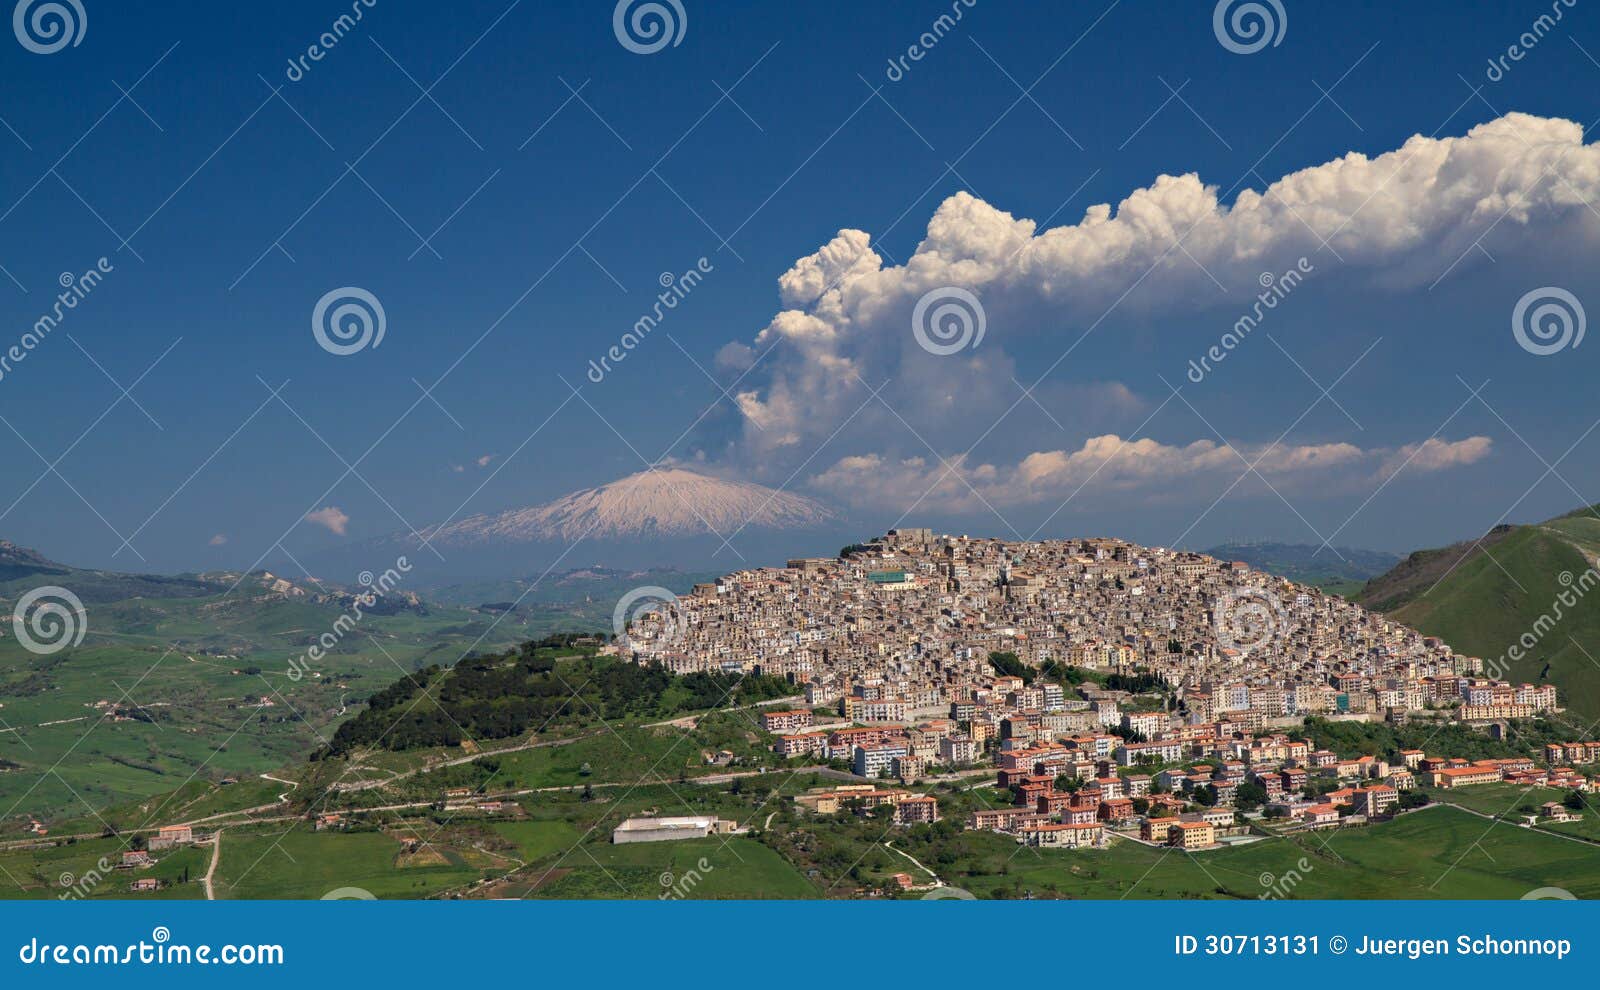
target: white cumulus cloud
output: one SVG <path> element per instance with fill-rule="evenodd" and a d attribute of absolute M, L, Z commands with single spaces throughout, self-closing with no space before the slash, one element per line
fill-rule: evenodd
<path fill-rule="evenodd" d="M 1078 222 L 1045 230 L 962 191 L 938 206 L 917 249 L 903 264 L 886 266 L 864 231 L 846 229 L 779 278 L 780 310 L 752 340 L 730 342 L 719 354 L 720 366 L 740 370 L 756 366 L 735 395 L 743 426 L 725 456 L 753 471 L 789 470 L 830 441 L 856 447 L 855 455 L 807 475 L 820 488 L 839 491 L 873 473 L 872 488 L 914 498 L 946 469 L 940 459 L 968 446 L 944 439 L 996 419 L 1018 399 L 1017 370 L 994 326 L 1003 312 L 1008 333 L 1060 338 L 1063 349 L 1110 306 L 1159 315 L 1185 312 L 1202 291 L 1215 299 L 1215 279 L 1250 297 L 1261 272 L 1282 270 L 1302 256 L 1317 255 L 1318 271 L 1341 269 L 1393 289 L 1432 281 L 1491 229 L 1503 243 L 1548 236 L 1564 223 L 1587 238 L 1596 231 L 1585 201 L 1600 200 L 1600 145 L 1585 144 L 1580 124 L 1513 113 L 1454 137 L 1416 137 L 1375 158 L 1357 152 L 1283 176 L 1260 191 L 1245 189 L 1228 205 L 1197 174 L 1162 175 L 1117 203 L 1091 205 Z M 1076 484 L 1116 447 L 1121 453 L 1102 470 L 1111 485 L 1157 484 L 1173 475 L 1239 465 L 1233 448 L 1211 440 L 1123 441 L 1079 424 L 1082 448 L 1038 450 L 1009 465 L 963 465 L 939 488 L 960 501 L 991 478 L 998 498 L 1044 497 Z M 1268 477 L 1339 472 L 1368 479 L 1407 463 L 1407 474 L 1474 464 L 1490 451 L 1485 437 L 1364 448 L 1340 443 L 1273 448 L 1259 469 Z M 923 294 L 950 285 L 973 292 L 989 313 L 990 332 L 981 346 L 947 358 L 931 358 L 912 338 L 909 316 Z M 879 403 L 868 389 L 889 381 Z M 1056 385 L 1074 369 L 1068 364 L 1052 380 Z"/>
<path fill-rule="evenodd" d="M 1128 440 L 1112 434 L 1090 438 L 1079 449 L 1034 452 L 1012 467 L 973 463 L 962 455 L 949 458 L 911 457 L 898 460 L 875 454 L 845 456 L 818 474 L 812 483 L 845 503 L 863 506 L 903 503 L 907 497 L 955 511 L 970 511 L 1108 492 L 1147 492 L 1162 495 L 1210 481 L 1220 489 L 1248 472 L 1283 492 L 1369 489 L 1400 470 L 1421 474 L 1474 463 L 1490 454 L 1489 438 L 1473 437 L 1454 442 L 1435 440 L 1394 449 L 1365 449 L 1346 443 L 1292 446 L 1279 445 L 1245 446 L 1202 440 L 1178 447 L 1149 439 Z"/>
<path fill-rule="evenodd" d="M 314 524 L 325 528 L 337 535 L 346 535 L 348 523 L 351 518 L 341 509 L 332 505 L 312 511 L 305 516 L 305 520 Z"/>

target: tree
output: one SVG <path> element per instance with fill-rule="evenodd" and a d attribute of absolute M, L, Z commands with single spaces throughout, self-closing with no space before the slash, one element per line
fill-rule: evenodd
<path fill-rule="evenodd" d="M 1410 810 L 1426 806 L 1431 802 L 1427 795 L 1414 791 L 1401 791 L 1399 801 L 1399 807 L 1403 810 Z"/>
<path fill-rule="evenodd" d="M 1259 784 L 1245 780 L 1239 784 L 1236 790 L 1234 804 L 1241 809 L 1253 809 L 1266 803 L 1268 796 L 1264 788 Z"/>
<path fill-rule="evenodd" d="M 1016 653 L 1008 651 L 994 651 L 989 654 L 989 661 L 997 672 L 1003 675 L 1020 677 L 1025 684 L 1031 684 L 1037 672 L 1018 657 Z"/>

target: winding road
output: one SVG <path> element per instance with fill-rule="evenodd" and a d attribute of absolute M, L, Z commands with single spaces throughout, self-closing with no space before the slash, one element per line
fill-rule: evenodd
<path fill-rule="evenodd" d="M 893 846 L 892 841 L 885 841 L 884 846 L 894 852 L 910 861 L 917 868 L 928 874 L 936 888 L 946 886 L 945 882 L 934 872 L 908 853 Z"/>
<path fill-rule="evenodd" d="M 204 888 L 207 900 L 215 900 L 214 876 L 220 862 L 223 832 L 220 828 L 213 835 L 213 851 L 208 869 L 203 879 Z"/>

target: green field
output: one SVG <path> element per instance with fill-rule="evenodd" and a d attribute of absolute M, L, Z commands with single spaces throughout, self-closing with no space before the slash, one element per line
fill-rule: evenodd
<path fill-rule="evenodd" d="M 152 867 L 136 870 L 114 869 L 126 845 L 116 839 L 94 839 L 42 850 L 0 852 L 0 882 L 7 883 L 6 898 L 47 899 L 204 898 L 201 882 L 209 860 L 209 850 L 201 847 L 167 850 L 153 854 L 159 861 Z M 157 892 L 133 894 L 128 887 L 135 878 L 155 877 L 171 885 Z M 183 883 L 186 870 L 190 880 Z"/>
<path fill-rule="evenodd" d="M 746 838 L 720 839 L 710 838 L 672 842 L 584 847 L 584 853 L 566 857 L 558 867 L 554 867 L 545 883 L 525 896 L 564 899 L 611 898 L 640 899 L 803 899 L 817 896 L 814 890 L 792 866 L 766 847 Z"/>
<path fill-rule="evenodd" d="M 50 817 L 83 815 L 132 798 L 171 792 L 188 781 L 244 777 L 302 761 L 364 697 L 401 675 L 435 662 L 453 662 L 487 631 L 494 618 L 459 609 L 369 617 L 324 663 L 317 676 L 290 677 L 289 664 L 342 613 L 332 606 L 289 602 L 224 602 L 214 597 L 99 604 L 90 609 L 90 631 L 83 645 L 45 658 L 27 652 L 9 638 L 0 642 L 0 822 L 21 814 Z M 504 648 L 529 637 L 526 622 L 506 619 L 477 648 Z"/>
<path fill-rule="evenodd" d="M 1486 821 L 1451 808 L 1437 806 L 1371 826 L 1260 841 L 1242 846 L 1191 854 L 1120 841 L 1107 850 L 1060 851 L 1023 849 L 1003 838 L 990 853 L 986 875 L 946 875 L 947 882 L 982 896 L 1166 899 L 1205 898 L 1458 899 L 1517 899 L 1540 887 L 1561 887 L 1582 898 L 1600 897 L 1600 846 L 1592 847 L 1506 824 Z M 997 876 L 991 857 L 1005 856 Z"/>
<path fill-rule="evenodd" d="M 1493 784 L 1480 786 L 1428 792 L 1435 801 L 1452 804 L 1483 814 L 1505 819 L 1519 826 L 1526 822 L 1529 815 L 1538 814 L 1541 806 L 1552 801 L 1561 802 L 1568 797 L 1568 791 L 1542 787 L 1530 788 L 1508 784 Z M 1569 814 L 1578 816 L 1578 820 L 1558 823 L 1540 817 L 1535 827 L 1555 833 L 1589 839 L 1600 844 L 1600 812 L 1590 801 L 1590 796 L 1585 796 L 1585 805 L 1580 809 L 1566 809 Z"/>
<path fill-rule="evenodd" d="M 933 827 L 894 828 L 878 817 L 816 817 L 797 811 L 789 798 L 820 780 L 814 775 L 776 772 L 725 783 L 602 784 L 589 795 L 567 790 L 524 794 L 516 817 L 491 819 L 427 806 L 357 816 L 352 831 L 314 831 L 302 821 L 225 821 L 215 892 L 218 898 L 320 898 L 350 888 L 381 898 L 422 898 L 440 895 L 589 899 L 853 897 L 872 887 L 896 893 L 891 877 L 904 872 L 925 887 L 931 879 L 901 854 L 910 854 L 949 885 L 985 898 L 1173 899 L 1177 898 L 1514 899 L 1548 886 L 1585 898 L 1600 897 L 1600 844 L 1580 840 L 1600 833 L 1600 818 L 1589 808 L 1581 821 L 1544 830 L 1481 817 L 1557 799 L 1561 792 L 1489 785 L 1436 795 L 1463 808 L 1439 804 L 1374 825 L 1273 837 L 1193 854 L 1116 839 L 1104 850 L 1042 850 L 1021 846 L 1008 836 L 964 831 L 950 818 Z M 86 838 L 56 847 L 0 851 L 0 869 L 24 897 L 81 896 L 71 879 L 93 875 L 102 859 L 116 863 L 126 839 Z M 203 897 L 210 845 L 161 852 L 155 868 L 108 872 L 80 894 L 86 897 Z M 674 842 L 613 845 L 610 831 L 627 816 L 709 814 L 739 822 L 747 834 Z M 226 789 L 192 786 L 170 803 L 195 808 L 225 803 Z M 941 787 L 938 792 L 950 815 L 983 794 Z M 171 884 L 159 892 L 132 894 L 127 885 L 137 876 L 156 876 Z M 149 809 L 147 803 L 110 810 L 119 820 Z"/>

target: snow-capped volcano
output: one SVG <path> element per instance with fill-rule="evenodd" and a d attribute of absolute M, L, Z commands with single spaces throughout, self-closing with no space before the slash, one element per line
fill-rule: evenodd
<path fill-rule="evenodd" d="M 442 546 L 589 539 L 602 540 L 719 535 L 726 537 L 741 529 L 801 529 L 834 521 L 837 513 L 816 500 L 750 483 L 725 480 L 676 467 L 641 472 L 599 487 L 578 491 L 539 506 L 477 515 L 422 531 L 429 541 Z"/>

